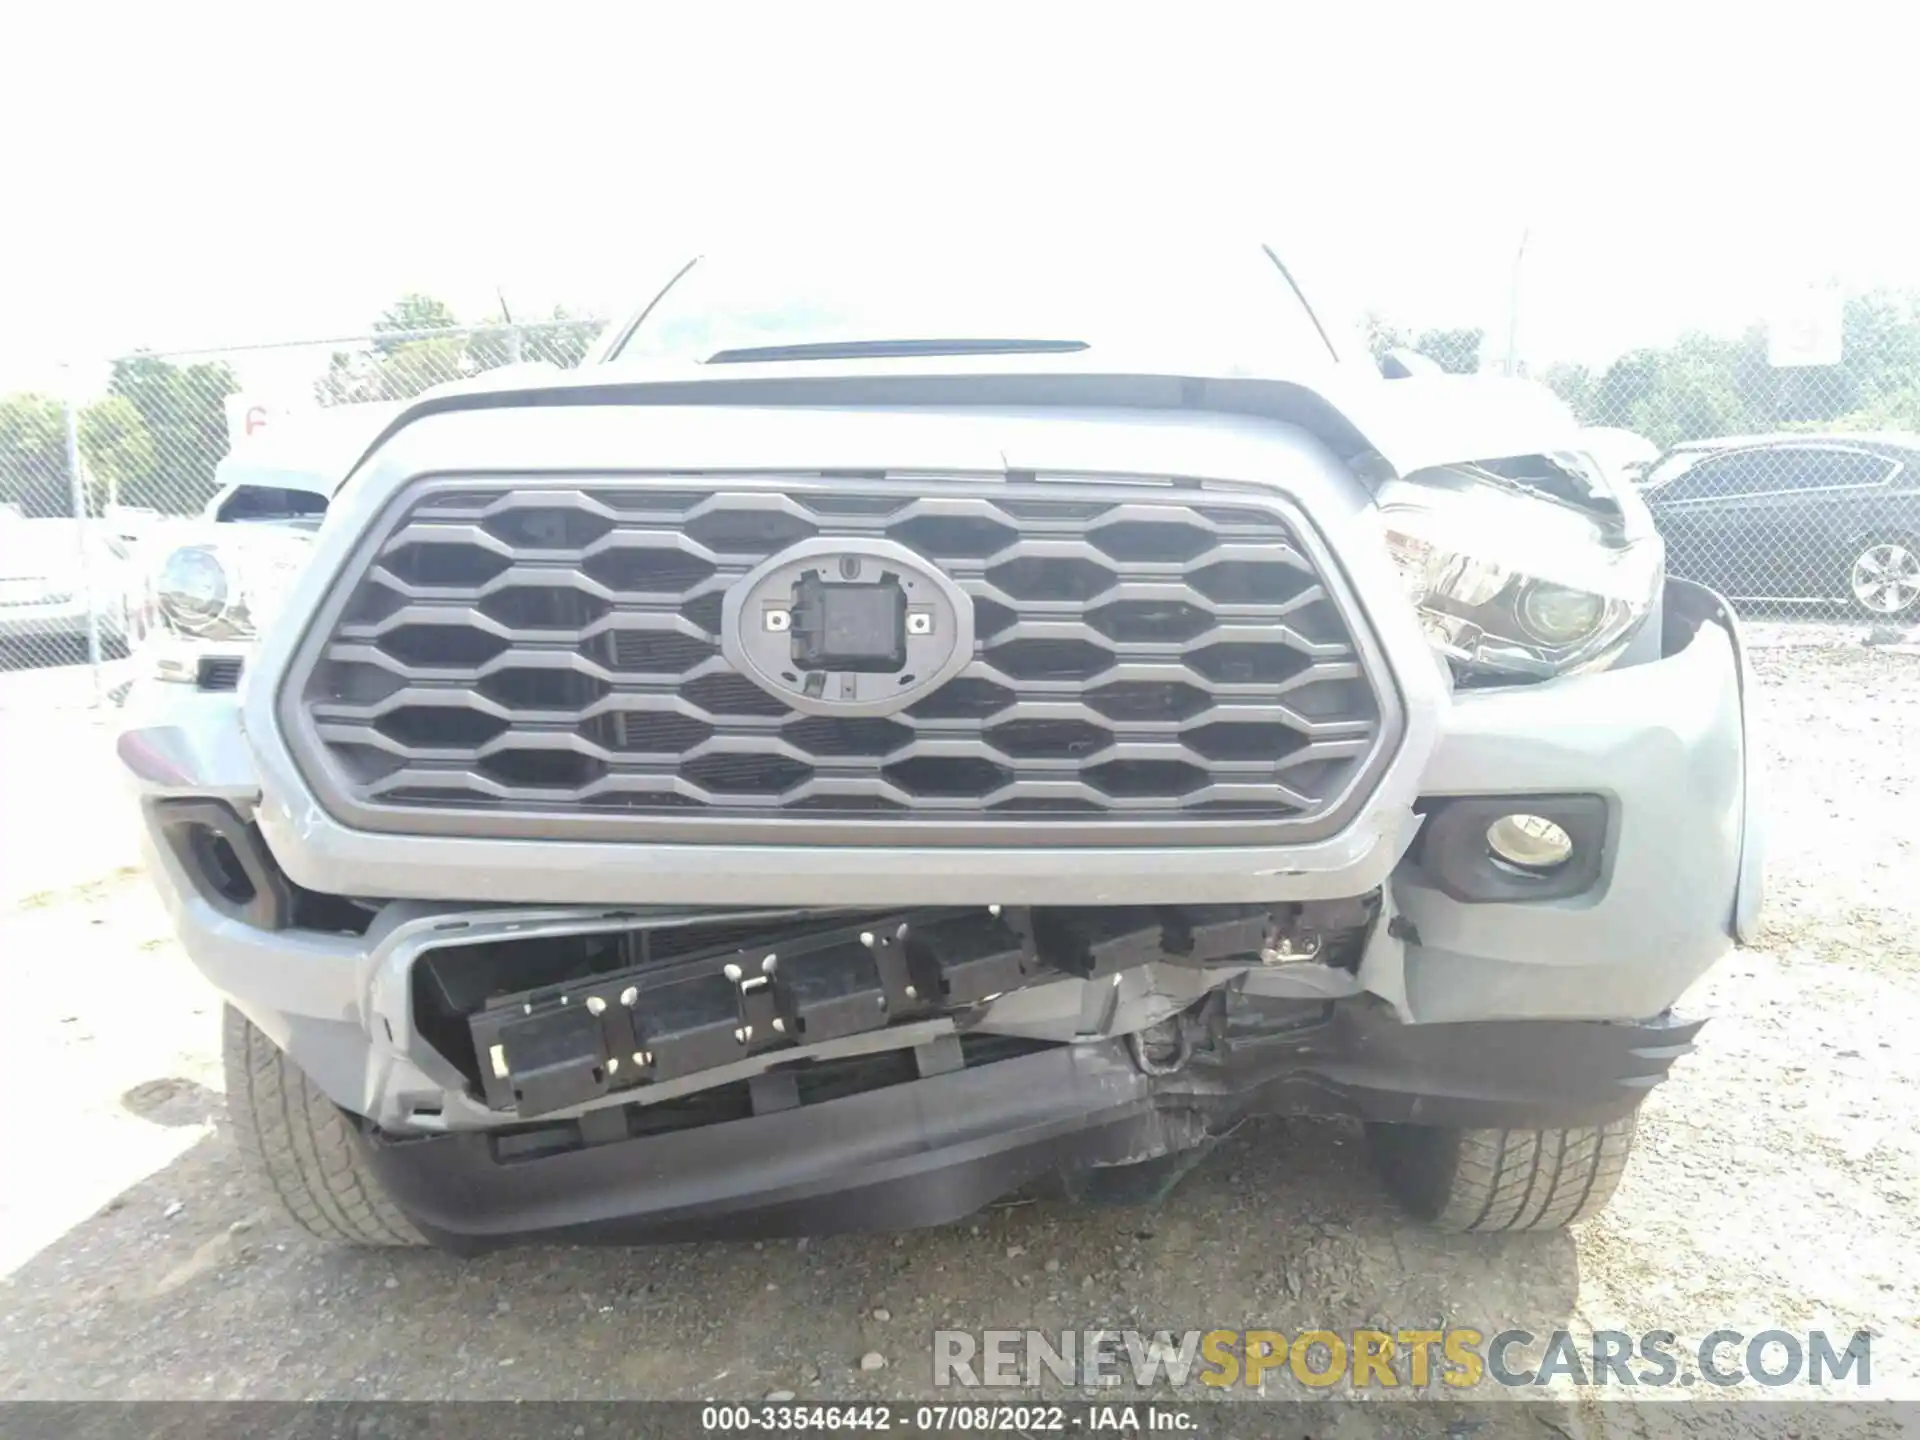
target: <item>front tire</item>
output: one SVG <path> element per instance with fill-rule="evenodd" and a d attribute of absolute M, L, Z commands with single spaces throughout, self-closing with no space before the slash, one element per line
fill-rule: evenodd
<path fill-rule="evenodd" d="M 224 1009 L 223 1045 L 228 1111 L 244 1160 L 286 1216 L 312 1236 L 336 1243 L 380 1247 L 415 1246 L 426 1241 L 393 1203 L 366 1164 L 364 1152 L 350 1120 L 275 1044 L 232 1005 Z"/>
<path fill-rule="evenodd" d="M 1406 1210 L 1440 1230 L 1458 1233 L 1552 1231 L 1599 1213 L 1609 1201 L 1625 1169 L 1635 1135 L 1635 1116 L 1631 1114 L 1598 1126 L 1543 1130 L 1491 1130 L 1374 1123 L 1367 1127 L 1372 1158 L 1386 1189 Z"/>

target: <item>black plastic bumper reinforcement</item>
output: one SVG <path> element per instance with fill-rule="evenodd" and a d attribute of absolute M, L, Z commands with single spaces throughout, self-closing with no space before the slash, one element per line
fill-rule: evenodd
<path fill-rule="evenodd" d="M 431 1240 L 470 1253 L 528 1240 L 640 1243 L 893 1229 L 950 1222 L 1051 1173 L 1096 1199 L 1106 1184 L 1133 1172 L 1111 1168 L 1194 1153 L 1253 1114 L 1314 1114 L 1396 1122 L 1524 1129 L 1598 1123 L 1630 1111 L 1691 1045 L 1700 1023 L 1664 1017 L 1636 1025 L 1560 1020 L 1403 1025 L 1370 998 L 1307 1006 L 1230 994 L 1220 998 L 1217 1030 L 1180 1074 L 1157 1079 L 1139 1071 L 1120 1040 L 1058 1046 L 914 1079 L 909 1065 L 897 1082 L 817 1098 L 803 1090 L 788 1107 L 761 1110 L 744 1099 L 705 1122 L 652 1132 L 618 1124 L 601 1140 L 573 1122 L 549 1122 L 556 1138 L 542 1151 L 532 1135 L 479 1132 L 405 1139 L 366 1134 L 370 1162 L 395 1200 Z"/>
<path fill-rule="evenodd" d="M 575 1106 L 612 1092 L 685 1077 L 771 1051 L 835 1040 L 953 1011 L 1044 980 L 1100 977 L 1154 961 L 1198 965 L 1253 960 L 1278 937 L 1300 938 L 1304 925 L 1364 924 L 1371 914 L 1363 901 L 1331 906 L 1044 909 L 920 909 L 775 931 L 746 944 L 736 939 L 668 961 L 631 965 L 497 997 L 467 1019 L 481 1092 L 490 1107 L 532 1117 Z"/>

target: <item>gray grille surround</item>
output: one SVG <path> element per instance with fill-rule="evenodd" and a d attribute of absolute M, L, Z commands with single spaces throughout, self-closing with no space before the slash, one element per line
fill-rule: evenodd
<path fill-rule="evenodd" d="M 1334 559 L 1294 505 L 1266 489 L 1133 478 L 685 474 L 433 477 L 402 486 L 347 559 L 297 647 L 276 701 L 292 755 L 321 805 L 343 825 L 386 833 L 739 844 L 1124 845 L 1280 843 L 1324 838 L 1350 821 L 1399 743 L 1400 698 Z M 974 605 L 974 656 L 957 675 L 894 715 L 856 719 L 798 714 L 730 666 L 718 633 L 727 590 L 788 546 L 823 535 L 903 542 L 955 583 Z"/>

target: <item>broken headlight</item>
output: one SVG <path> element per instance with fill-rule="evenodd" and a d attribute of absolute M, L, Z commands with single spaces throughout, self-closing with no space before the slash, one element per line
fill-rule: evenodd
<path fill-rule="evenodd" d="M 1652 607 L 1663 568 L 1663 546 L 1636 501 L 1577 503 L 1471 467 L 1428 472 L 1417 481 L 1390 481 L 1378 495 L 1386 545 L 1430 641 L 1462 684 L 1522 681 L 1604 667 L 1620 654 Z"/>

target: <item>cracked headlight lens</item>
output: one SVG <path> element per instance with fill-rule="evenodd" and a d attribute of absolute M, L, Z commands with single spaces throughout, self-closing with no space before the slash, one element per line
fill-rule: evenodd
<path fill-rule="evenodd" d="M 1390 481 L 1379 494 L 1386 546 L 1430 641 L 1462 684 L 1511 682 L 1601 668 L 1616 658 L 1651 610 L 1663 567 L 1663 546 L 1651 529 L 1630 524 L 1623 515 L 1549 496 L 1467 470 L 1432 472 L 1420 482 Z"/>

